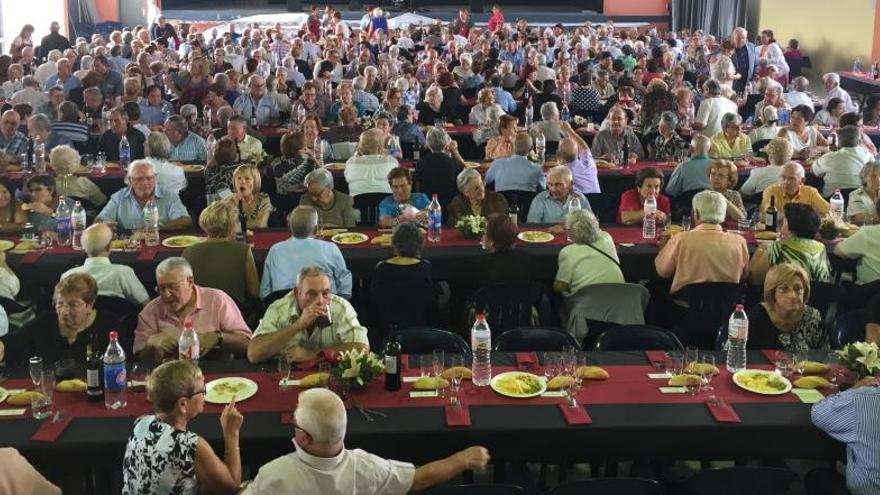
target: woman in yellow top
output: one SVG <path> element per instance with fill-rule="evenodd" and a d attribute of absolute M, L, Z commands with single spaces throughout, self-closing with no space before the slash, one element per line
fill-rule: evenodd
<path fill-rule="evenodd" d="M 748 136 L 741 131 L 742 119 L 738 114 L 728 113 L 721 118 L 722 131 L 711 137 L 710 157 L 718 159 L 731 159 L 744 158 L 752 151 L 751 142 Z M 747 165 L 747 160 L 743 159 L 742 161 L 737 161 L 738 166 Z"/>
<path fill-rule="evenodd" d="M 517 132 L 517 119 L 509 115 L 502 115 L 499 120 L 499 134 L 488 141 L 486 145 L 485 158 L 490 161 L 500 158 L 512 156 L 513 142 Z"/>

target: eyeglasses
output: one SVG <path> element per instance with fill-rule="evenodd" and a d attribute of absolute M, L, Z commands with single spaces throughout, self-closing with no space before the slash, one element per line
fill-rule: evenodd
<path fill-rule="evenodd" d="M 202 394 L 202 395 L 206 394 L 206 387 L 204 386 L 199 390 L 197 390 L 183 396 L 183 398 L 192 398 L 198 395 Z"/>
<path fill-rule="evenodd" d="M 133 182 L 137 182 L 138 183 L 154 181 L 156 176 L 152 175 L 150 176 L 136 177 L 132 177 L 129 179 Z"/>
<path fill-rule="evenodd" d="M 789 294 L 793 293 L 796 295 L 800 296 L 805 293 L 805 289 L 801 286 L 796 286 L 792 287 L 784 285 L 775 288 L 777 293 L 784 294 Z"/>
<path fill-rule="evenodd" d="M 184 281 L 180 281 L 173 283 L 167 284 L 163 284 L 155 286 L 156 291 L 160 293 L 165 292 L 172 292 L 180 289 L 185 282 L 186 284 L 186 280 L 182 280 Z"/>

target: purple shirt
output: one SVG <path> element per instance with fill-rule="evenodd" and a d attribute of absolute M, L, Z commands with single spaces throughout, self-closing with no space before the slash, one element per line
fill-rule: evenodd
<path fill-rule="evenodd" d="M 565 164 L 571 171 L 573 178 L 573 187 L 574 191 L 584 194 L 601 193 L 597 175 L 597 168 L 592 155 L 591 151 L 587 150 L 579 154 L 575 160 L 569 163 Z"/>

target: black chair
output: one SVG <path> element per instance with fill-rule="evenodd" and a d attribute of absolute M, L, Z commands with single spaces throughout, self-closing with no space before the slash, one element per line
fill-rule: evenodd
<path fill-rule="evenodd" d="M 498 336 L 494 350 L 504 352 L 525 352 L 536 351 L 541 352 L 562 351 L 565 346 L 580 347 L 576 339 L 570 334 L 561 329 L 549 327 L 519 327 L 507 331 Z"/>
<path fill-rule="evenodd" d="M 694 190 L 685 191 L 671 199 L 671 205 L 672 221 L 680 221 L 683 216 L 691 216 L 693 210 L 692 201 L 694 196 L 698 193 L 702 191 L 702 189 Z"/>
<path fill-rule="evenodd" d="M 382 193 L 364 193 L 358 195 L 353 198 L 353 206 L 361 212 L 361 218 L 358 226 L 373 226 L 378 225 L 378 204 L 390 194 Z"/>
<path fill-rule="evenodd" d="M 388 330 L 392 326 L 400 328 L 428 326 L 436 324 L 438 317 L 437 291 L 434 285 L 426 283 L 404 285 L 392 284 L 378 284 L 374 282 L 370 287 L 370 307 L 372 311 L 372 324 L 369 329 L 371 344 L 377 345 L 385 340 Z"/>
<path fill-rule="evenodd" d="M 126 299 L 112 296 L 100 295 L 96 297 L 94 308 L 99 311 L 103 310 L 122 315 L 127 314 L 131 314 L 138 315 L 141 310 L 140 306 Z"/>
<path fill-rule="evenodd" d="M 661 495 L 663 492 L 659 483 L 653 480 L 637 478 L 598 478 L 581 481 L 573 482 L 557 486 L 548 493 L 548 495 Z"/>
<path fill-rule="evenodd" d="M 292 290 L 290 289 L 281 290 L 275 291 L 269 294 L 264 298 L 262 300 L 264 307 L 267 307 L 277 300 L 283 297 L 289 293 Z"/>
<path fill-rule="evenodd" d="M 526 223 L 529 209 L 532 201 L 537 193 L 533 191 L 525 191 L 509 190 L 507 191 L 500 191 L 498 193 L 503 195 L 507 201 L 508 205 L 516 204 L 519 209 L 519 215 L 518 219 L 519 223 Z"/>
<path fill-rule="evenodd" d="M 466 341 L 459 335 L 445 330 L 428 327 L 412 327 L 398 330 L 395 334 L 399 343 L 401 344 L 401 352 L 405 354 L 429 354 L 436 349 L 441 349 L 445 352 L 449 353 L 462 354 L 470 352 L 470 347 Z"/>
<path fill-rule="evenodd" d="M 661 327 L 650 325 L 621 325 L 610 329 L 600 335 L 595 344 L 595 349 L 616 351 L 621 350 L 657 350 L 680 351 L 684 349 L 683 345 L 675 334 Z"/>
<path fill-rule="evenodd" d="M 507 485 L 499 484 L 489 485 L 481 484 L 479 485 L 460 485 L 439 487 L 424 491 L 423 495 L 525 495 L 526 491 L 515 485 Z"/>
<path fill-rule="evenodd" d="M 7 314 L 16 314 L 24 311 L 28 309 L 28 307 L 24 305 L 13 299 L 4 297 L 0 297 L 0 304 Z"/>
<path fill-rule="evenodd" d="M 585 195 L 593 212 L 601 223 L 599 224 L 610 224 L 617 223 L 616 221 L 618 206 L 618 199 L 615 195 L 607 193 L 590 193 Z"/>
<path fill-rule="evenodd" d="M 687 345 L 695 345 L 703 349 L 709 349 L 714 348 L 716 337 L 716 331 L 729 317 L 734 307 L 740 300 L 743 294 L 743 286 L 739 284 L 719 282 L 708 282 L 687 285 L 677 292 L 677 297 L 687 302 L 688 306 L 685 317 L 676 325 L 675 334 Z"/>
<path fill-rule="evenodd" d="M 810 296 L 808 305 L 817 309 L 823 317 L 823 321 L 828 322 L 832 321 L 835 315 L 833 313 L 839 298 L 841 297 L 843 291 L 841 287 L 832 283 L 817 281 L 810 281 Z"/>
<path fill-rule="evenodd" d="M 517 283 L 493 285 L 480 288 L 476 293 L 474 299 L 474 307 L 478 313 L 485 314 L 494 338 L 509 329 L 525 326 L 531 326 L 533 308 L 538 306 L 545 288 L 539 284 L 532 282 L 530 283 Z"/>
<path fill-rule="evenodd" d="M 841 348 L 845 345 L 854 342 L 864 341 L 865 337 L 865 319 L 866 313 L 865 309 L 856 309 L 839 315 L 834 322 L 833 329 L 830 336 L 831 344 L 834 348 Z"/>
<path fill-rule="evenodd" d="M 794 478 L 793 473 L 787 469 L 770 467 L 749 466 L 707 469 L 699 472 L 683 483 L 686 492 L 692 495 L 778 495 L 786 492 Z"/>
<path fill-rule="evenodd" d="M 763 140 L 759 140 L 753 143 L 752 142 L 752 147 L 753 153 L 759 153 L 770 141 L 770 139 L 765 139 Z"/>
<path fill-rule="evenodd" d="M 748 120 L 749 118 L 754 116 L 757 103 L 764 99 L 764 94 L 751 94 L 747 96 L 746 101 L 739 109 L 739 113 L 743 120 Z"/>

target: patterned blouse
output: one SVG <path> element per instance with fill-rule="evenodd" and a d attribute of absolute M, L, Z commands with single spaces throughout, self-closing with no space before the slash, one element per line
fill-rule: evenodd
<path fill-rule="evenodd" d="M 794 237 L 771 243 L 768 249 L 768 260 L 771 265 L 787 262 L 795 263 L 805 269 L 811 280 L 816 281 L 829 281 L 831 269 L 825 246 L 820 242 L 810 239 Z"/>
<path fill-rule="evenodd" d="M 277 191 L 280 194 L 289 194 L 293 192 L 300 191 L 304 189 L 303 183 L 306 175 L 317 168 L 317 163 L 311 159 L 298 155 L 292 158 L 280 158 L 275 161 L 272 166 L 273 174 L 275 178 Z"/>
<path fill-rule="evenodd" d="M 247 222 L 249 228 L 255 228 L 256 220 L 267 211 L 272 212 L 274 208 L 267 193 L 259 193 L 252 204 L 254 208 L 250 208 L 250 205 L 244 205 Z"/>
<path fill-rule="evenodd" d="M 792 331 L 784 331 L 777 328 L 771 319 L 764 303 L 755 306 L 748 312 L 749 324 L 749 339 L 747 345 L 748 349 L 771 349 L 784 350 L 790 352 L 805 352 L 811 350 L 829 350 L 830 346 L 828 336 L 823 324 L 820 312 L 815 308 L 808 306 L 804 307 L 804 312 L 797 326 Z"/>
<path fill-rule="evenodd" d="M 205 172 L 206 192 L 207 195 L 217 194 L 225 190 L 231 190 L 232 181 L 232 177 L 235 170 L 240 164 L 239 163 L 219 164 L 215 162 L 206 168 Z"/>
<path fill-rule="evenodd" d="M 672 137 L 667 141 L 663 136 L 658 134 L 648 145 L 648 155 L 650 160 L 663 161 L 673 160 L 676 161 L 681 161 L 686 154 L 688 153 L 690 146 L 686 141 L 677 134 L 673 133 Z"/>
<path fill-rule="evenodd" d="M 195 474 L 195 453 L 198 437 L 195 433 L 177 430 L 154 415 L 148 415 L 137 420 L 128 442 L 123 463 L 123 495 L 197 495 L 198 485 Z"/>

